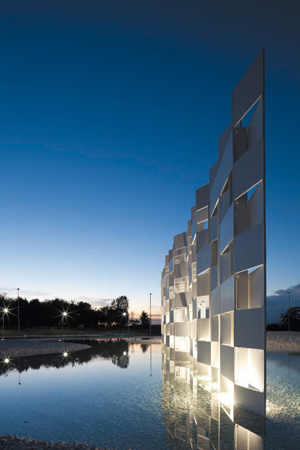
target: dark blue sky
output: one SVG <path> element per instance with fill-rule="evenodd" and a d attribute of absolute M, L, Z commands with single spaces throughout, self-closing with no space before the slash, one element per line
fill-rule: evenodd
<path fill-rule="evenodd" d="M 299 173 L 300 37 L 299 25 L 300 7 L 296 1 L 250 1 L 118 1 L 101 0 L 39 1 L 3 0 L 0 5 L 0 105 L 1 193 L 2 219 L 0 224 L 1 260 L 1 289 L 12 295 L 17 286 L 28 296 L 82 298 L 96 304 L 123 294 L 130 298 L 132 310 L 139 314 L 141 309 L 148 309 L 148 294 L 152 291 L 154 303 L 159 306 L 160 288 L 160 272 L 174 235 L 185 230 L 196 188 L 208 182 L 208 169 L 217 160 L 217 139 L 231 121 L 231 91 L 262 48 L 266 49 L 267 259 L 268 295 L 299 284 Z M 296 289 L 292 304 L 300 301 L 299 293 Z"/>

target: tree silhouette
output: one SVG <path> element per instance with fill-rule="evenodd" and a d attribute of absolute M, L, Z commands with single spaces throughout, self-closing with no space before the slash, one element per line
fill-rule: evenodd
<path fill-rule="evenodd" d="M 143 310 L 140 316 L 141 325 L 143 329 L 149 328 L 150 322 L 150 320 L 148 314 Z"/>
<path fill-rule="evenodd" d="M 295 306 L 290 308 L 284 313 L 281 313 L 280 317 L 281 321 L 282 324 L 286 327 L 288 327 L 289 321 L 289 317 L 290 319 L 290 329 L 293 331 L 300 331 L 300 307 Z"/>

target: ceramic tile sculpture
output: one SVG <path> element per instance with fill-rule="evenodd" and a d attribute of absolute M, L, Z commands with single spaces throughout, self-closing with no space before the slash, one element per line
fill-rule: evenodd
<path fill-rule="evenodd" d="M 232 93 L 232 122 L 220 137 L 218 143 L 219 159 L 209 170 L 209 183 L 196 190 L 195 206 L 191 210 L 191 218 L 188 222 L 187 231 L 174 237 L 173 247 L 166 256 L 161 283 L 162 328 L 163 344 L 173 359 L 191 361 L 197 371 L 198 377 L 217 389 L 221 397 L 229 404 L 237 404 L 260 414 L 265 415 L 265 340 L 266 242 L 265 219 L 265 154 L 264 111 L 264 51 L 262 51 L 240 81 Z"/>

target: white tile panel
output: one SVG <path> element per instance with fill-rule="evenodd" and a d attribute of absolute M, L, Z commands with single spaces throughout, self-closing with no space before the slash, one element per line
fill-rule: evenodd
<path fill-rule="evenodd" d="M 263 190 L 264 188 L 262 180 L 258 185 L 255 191 L 250 199 L 248 203 L 248 214 L 249 228 L 251 228 L 260 223 L 263 222 L 264 218 L 264 194 Z"/>
<path fill-rule="evenodd" d="M 235 309 L 234 285 L 234 276 L 232 276 L 226 280 L 221 286 L 221 313 L 224 313 L 232 311 Z"/>
<path fill-rule="evenodd" d="M 232 170 L 233 160 L 233 150 L 232 133 L 231 133 L 224 152 L 222 159 L 221 159 L 219 168 L 212 187 L 210 193 L 210 215 L 212 215 L 214 209 L 217 202 L 218 202 L 220 193 L 223 188 L 231 170 Z"/>
<path fill-rule="evenodd" d="M 211 262 L 211 249 L 210 244 L 205 247 L 199 252 L 197 254 L 197 274 L 199 274 L 210 268 Z"/>
<path fill-rule="evenodd" d="M 233 198 L 236 199 L 250 189 L 256 184 L 263 179 L 264 175 L 264 143 L 263 138 L 261 138 L 239 159 L 234 163 L 233 168 L 232 180 Z"/>
<path fill-rule="evenodd" d="M 255 106 L 255 110 L 249 124 L 248 131 L 248 144 L 249 148 L 256 143 L 256 141 L 260 139 L 263 135 L 263 99 L 261 98 Z"/>
<path fill-rule="evenodd" d="M 179 249 L 186 246 L 187 244 L 187 233 L 185 232 L 178 235 L 174 236 L 174 250 L 177 249 Z"/>
<path fill-rule="evenodd" d="M 174 334 L 175 336 L 179 336 L 186 337 L 188 335 L 187 330 L 187 324 L 186 322 L 182 322 L 180 323 L 175 323 L 174 326 Z"/>
<path fill-rule="evenodd" d="M 219 341 L 219 316 L 215 316 L 211 318 L 211 340 L 217 342 Z"/>
<path fill-rule="evenodd" d="M 176 293 L 175 295 L 174 302 L 174 306 L 175 310 L 177 308 L 186 307 L 187 305 L 186 298 L 186 294 L 184 293 Z"/>
<path fill-rule="evenodd" d="M 228 189 L 226 192 L 222 194 L 219 198 L 219 222 L 221 223 L 223 220 L 229 208 L 230 204 L 230 193 Z"/>
<path fill-rule="evenodd" d="M 239 272 L 251 268 L 258 266 L 264 263 L 264 258 L 265 254 L 264 249 L 265 244 L 264 239 L 264 222 L 239 235 L 234 238 L 234 258 L 233 262 L 234 266 L 234 272 Z"/>
<path fill-rule="evenodd" d="M 220 371 L 222 375 L 232 382 L 234 382 L 234 348 L 229 346 L 223 345 L 221 345 L 220 350 Z"/>
<path fill-rule="evenodd" d="M 196 190 L 196 210 L 199 210 L 207 206 L 209 201 L 209 184 L 207 184 Z"/>
<path fill-rule="evenodd" d="M 234 399 L 236 403 L 259 414 L 264 415 L 265 413 L 265 394 L 263 393 L 252 390 L 234 384 Z"/>
<path fill-rule="evenodd" d="M 218 163 L 222 158 L 223 154 L 229 139 L 231 131 L 232 131 L 232 126 L 231 123 L 218 139 L 218 148 L 219 158 Z M 212 181 L 210 177 L 210 184 L 212 184 Z M 214 166 L 213 167 L 214 169 Z"/>
<path fill-rule="evenodd" d="M 217 215 L 212 217 L 211 216 L 209 225 L 210 233 L 210 241 L 213 241 L 217 239 L 218 237 L 218 217 Z"/>
<path fill-rule="evenodd" d="M 198 320 L 197 321 L 197 328 L 198 340 L 205 341 L 210 341 L 210 319 L 200 319 Z"/>
<path fill-rule="evenodd" d="M 262 95 L 264 91 L 264 50 L 258 56 L 254 62 L 247 71 L 236 87 L 232 93 L 232 125 L 235 126 L 244 116 L 248 111 L 254 104 Z"/>
<path fill-rule="evenodd" d="M 208 206 L 205 207 L 197 211 L 196 216 L 197 223 L 200 223 L 206 220 L 208 220 L 209 215 Z"/>
<path fill-rule="evenodd" d="M 211 363 L 211 343 L 209 342 L 202 341 L 198 341 L 197 346 L 198 352 L 197 361 L 203 364 L 209 365 L 210 367 Z"/>
<path fill-rule="evenodd" d="M 220 242 L 219 251 L 221 254 L 232 240 L 234 236 L 234 211 L 233 204 L 232 204 L 226 214 L 223 220 L 220 224 Z"/>
<path fill-rule="evenodd" d="M 190 324 L 190 335 L 192 339 L 197 340 L 197 320 L 192 320 Z"/>
<path fill-rule="evenodd" d="M 262 308 L 265 306 L 264 301 L 265 296 L 264 289 L 264 266 L 262 265 L 255 270 L 249 274 L 249 308 Z"/>
<path fill-rule="evenodd" d="M 234 312 L 234 346 L 237 347 L 253 348 L 260 349 L 265 349 L 265 325 L 264 308 L 256 308 L 258 309 L 239 310 Z"/>
<path fill-rule="evenodd" d="M 231 260 L 230 245 L 220 256 L 220 265 L 219 263 L 220 269 L 220 285 L 227 280 L 231 273 Z"/>
<path fill-rule="evenodd" d="M 222 314 L 221 317 L 221 340 L 220 338 L 221 344 L 222 344 L 230 346 L 233 345 L 232 333 L 232 329 L 233 321 L 231 312 L 226 314 Z"/>
<path fill-rule="evenodd" d="M 213 290 L 218 287 L 218 265 L 211 267 L 211 290 Z"/>
<path fill-rule="evenodd" d="M 233 163 L 233 145 L 232 132 L 231 132 L 225 149 L 222 158 L 220 162 L 220 166 L 218 171 L 219 185 L 219 196 L 221 192 L 232 169 Z"/>
<path fill-rule="evenodd" d="M 210 295 L 210 273 L 206 273 L 206 274 L 199 275 L 197 279 L 197 297 L 208 296 Z"/>
<path fill-rule="evenodd" d="M 204 230 L 197 233 L 196 238 L 197 236 L 196 245 L 196 252 L 198 253 L 205 247 L 209 244 L 209 229 L 204 229 Z"/>
<path fill-rule="evenodd" d="M 221 313 L 221 287 L 219 286 L 211 292 L 211 315 L 213 316 Z"/>

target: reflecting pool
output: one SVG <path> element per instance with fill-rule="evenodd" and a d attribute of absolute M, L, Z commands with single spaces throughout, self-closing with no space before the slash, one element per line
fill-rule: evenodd
<path fill-rule="evenodd" d="M 267 354 L 267 419 L 239 408 L 232 409 L 211 390 L 207 388 L 205 381 L 193 376 L 192 367 L 185 363 L 170 361 L 162 351 L 160 344 L 131 344 L 123 340 L 105 341 L 94 341 L 90 349 L 67 354 L 14 358 L 0 364 L 1 413 L 0 434 L 16 434 L 39 439 L 86 442 L 91 445 L 104 446 L 121 450 L 208 449 L 268 450 L 275 449 L 294 449 L 300 432 L 299 406 L 300 398 L 300 354 Z"/>

